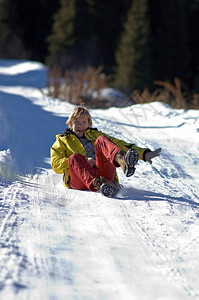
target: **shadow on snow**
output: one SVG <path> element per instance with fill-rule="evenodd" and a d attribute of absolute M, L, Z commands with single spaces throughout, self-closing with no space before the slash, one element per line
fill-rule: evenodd
<path fill-rule="evenodd" d="M 118 200 L 147 201 L 166 201 L 173 204 L 178 204 L 186 206 L 191 206 L 194 208 L 199 208 L 199 203 L 196 202 L 190 199 L 187 199 L 183 197 L 174 197 L 169 195 L 165 195 L 160 193 L 150 192 L 152 191 L 133 189 L 135 188 L 130 187 L 130 188 L 123 188 L 117 197 Z"/>
<path fill-rule="evenodd" d="M 54 143 L 56 134 L 65 130 L 65 124 L 66 118 L 62 117 L 55 117 L 52 113 L 45 111 L 39 106 L 35 105 L 24 97 L 16 95 L 0 92 L 0 128 L 1 132 L 0 139 L 0 151 L 10 149 L 13 159 L 16 163 L 19 174 L 34 173 L 36 167 L 46 168 L 50 166 L 46 162 L 46 158 L 49 158 L 50 150 L 51 145 Z"/>

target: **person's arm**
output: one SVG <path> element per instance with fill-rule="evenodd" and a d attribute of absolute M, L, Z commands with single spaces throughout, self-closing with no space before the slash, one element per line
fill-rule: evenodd
<path fill-rule="evenodd" d="M 59 135 L 58 135 L 55 142 L 51 148 L 51 164 L 52 168 L 56 173 L 61 174 L 62 174 L 64 170 L 68 168 L 68 158 L 66 155 L 66 147 L 62 141 L 60 140 Z"/>

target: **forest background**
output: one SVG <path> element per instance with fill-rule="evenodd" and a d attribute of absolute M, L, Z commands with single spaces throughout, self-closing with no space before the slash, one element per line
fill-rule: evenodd
<path fill-rule="evenodd" d="M 188 95 L 185 99 L 187 103 L 194 100 L 191 95 L 199 92 L 199 41 L 198 37 L 199 19 L 199 0 L 193 0 L 69 0 L 31 0 L 27 1 L 21 0 L 0 0 L 0 58 L 7 59 L 24 59 L 40 61 L 50 67 L 57 64 L 63 72 L 67 70 L 84 70 L 89 66 L 96 67 L 103 66 L 104 74 L 112 74 L 112 86 L 129 93 L 136 89 L 142 91 L 147 88 L 152 92 L 156 84 L 165 82 L 173 83 L 177 77 L 180 81 L 180 88 Z"/>

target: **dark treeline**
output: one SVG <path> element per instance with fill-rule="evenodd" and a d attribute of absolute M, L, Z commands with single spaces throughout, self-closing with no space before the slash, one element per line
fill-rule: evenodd
<path fill-rule="evenodd" d="M 114 84 L 119 88 L 129 91 L 135 88 L 141 90 L 146 87 L 152 88 L 154 80 L 173 81 L 175 77 L 179 77 L 187 89 L 197 91 L 199 90 L 199 44 L 197 31 L 199 27 L 199 0 L 193 0 L 71 0 L 31 0 L 27 1 L 21 0 L 0 0 L 0 58 L 13 59 L 25 59 L 38 60 L 52 67 L 55 63 L 61 66 L 63 70 L 68 69 L 82 69 L 88 66 L 98 66 L 103 65 L 106 73 L 114 74 Z"/>

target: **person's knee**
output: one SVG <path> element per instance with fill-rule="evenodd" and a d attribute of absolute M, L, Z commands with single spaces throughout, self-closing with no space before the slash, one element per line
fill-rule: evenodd
<path fill-rule="evenodd" d="M 95 144 L 96 147 L 99 143 L 106 141 L 107 141 L 107 137 L 103 136 L 105 135 L 101 135 L 96 139 Z"/>
<path fill-rule="evenodd" d="M 78 153 L 75 153 L 73 154 L 69 157 L 68 161 L 70 165 L 76 163 L 77 162 L 78 163 L 84 159 L 84 155 L 83 157 L 82 155 Z"/>

